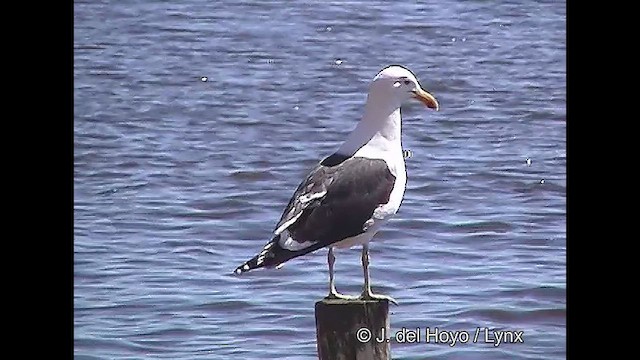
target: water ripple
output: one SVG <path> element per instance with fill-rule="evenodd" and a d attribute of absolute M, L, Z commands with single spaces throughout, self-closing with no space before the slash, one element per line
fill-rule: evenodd
<path fill-rule="evenodd" d="M 371 248 L 371 273 L 374 290 L 394 296 L 402 305 L 391 308 L 391 329 L 437 326 L 449 330 L 473 331 L 477 327 L 525 331 L 525 344 L 495 347 L 485 344 L 428 347 L 391 344 L 394 359 L 562 359 L 566 358 L 566 165 L 565 6 L 564 2 L 511 0 L 497 5 L 483 1 L 411 2 L 352 1 L 316 3 L 312 8 L 307 1 L 273 2 L 75 2 L 74 15 L 74 357 L 78 359 L 209 359 L 213 358 L 286 359 L 316 358 L 313 304 L 327 293 L 326 249 L 289 262 L 281 269 L 251 272 L 239 278 L 231 273 L 236 266 L 257 252 L 267 240 L 300 178 L 322 158 L 332 152 L 358 121 L 370 79 L 381 67 L 394 62 L 409 66 L 442 104 L 439 112 L 426 111 L 418 102 L 403 107 L 403 146 L 414 154 L 407 162 L 408 186 L 400 212 L 376 237 Z M 355 295 L 361 291 L 362 275 L 359 249 L 337 251 L 336 278 L 338 290 Z"/>

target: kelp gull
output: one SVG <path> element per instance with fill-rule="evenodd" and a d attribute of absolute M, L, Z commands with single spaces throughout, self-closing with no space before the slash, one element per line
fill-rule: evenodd
<path fill-rule="evenodd" d="M 413 73 L 405 67 L 394 65 L 385 68 L 378 73 L 371 83 L 362 119 L 336 152 L 321 161 L 300 184 L 290 200 L 275 228 L 273 237 L 256 256 L 239 266 L 234 273 L 239 274 L 261 267 L 278 267 L 289 260 L 328 246 L 329 284 L 329 294 L 326 298 L 353 299 L 337 292 L 334 283 L 334 247 L 343 248 L 362 245 L 362 263 L 364 275 L 364 285 L 360 299 L 387 299 L 395 303 L 393 299 L 387 296 L 373 294 L 370 287 L 369 272 L 369 242 L 384 223 L 395 214 L 400 206 L 406 187 L 405 153 L 401 143 L 401 115 L 400 108 L 403 102 L 411 98 L 418 99 L 430 108 L 438 110 L 439 104 L 433 96 L 422 89 Z"/>

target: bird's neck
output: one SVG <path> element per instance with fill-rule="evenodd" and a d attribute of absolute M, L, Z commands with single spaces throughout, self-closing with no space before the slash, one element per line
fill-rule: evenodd
<path fill-rule="evenodd" d="M 363 117 L 338 150 L 337 153 L 349 156 L 361 154 L 365 156 L 374 158 L 381 157 L 383 153 L 393 152 L 402 153 L 401 138 L 401 118 L 400 107 L 390 103 L 381 98 L 377 100 L 369 94 Z"/>

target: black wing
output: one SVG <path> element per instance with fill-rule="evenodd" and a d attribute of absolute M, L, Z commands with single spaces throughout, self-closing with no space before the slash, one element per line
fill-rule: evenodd
<path fill-rule="evenodd" d="M 384 161 L 378 159 L 350 158 L 334 166 L 319 165 L 309 177 L 305 185 L 298 189 L 303 190 L 308 187 L 313 192 L 303 192 L 294 194 L 294 198 L 291 202 L 293 209 L 302 208 L 301 214 L 297 220 L 287 227 L 290 236 L 298 243 L 317 242 L 325 246 L 363 233 L 365 222 L 371 218 L 375 209 L 380 205 L 388 202 L 395 180 Z M 314 194 L 324 193 L 323 197 L 315 198 L 306 205 L 297 205 L 304 199 L 313 198 Z"/>
<path fill-rule="evenodd" d="M 314 168 L 296 190 L 284 211 L 282 216 L 275 229 L 275 236 L 258 255 L 238 268 L 237 273 L 264 266 L 271 267 L 276 266 L 292 258 L 297 257 L 334 243 L 363 233 L 366 221 L 372 217 L 374 211 L 379 205 L 387 203 L 396 179 L 382 159 L 355 158 L 334 154 L 324 160 Z M 294 246 L 284 246 L 284 242 L 290 236 Z"/>

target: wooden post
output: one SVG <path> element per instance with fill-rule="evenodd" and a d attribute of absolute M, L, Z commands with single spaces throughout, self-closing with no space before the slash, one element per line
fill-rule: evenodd
<path fill-rule="evenodd" d="M 389 318 L 388 314 L 389 304 L 388 300 L 358 300 L 324 299 L 315 303 L 315 311 L 318 355 L 320 360 L 390 360 L 389 327 Z"/>

